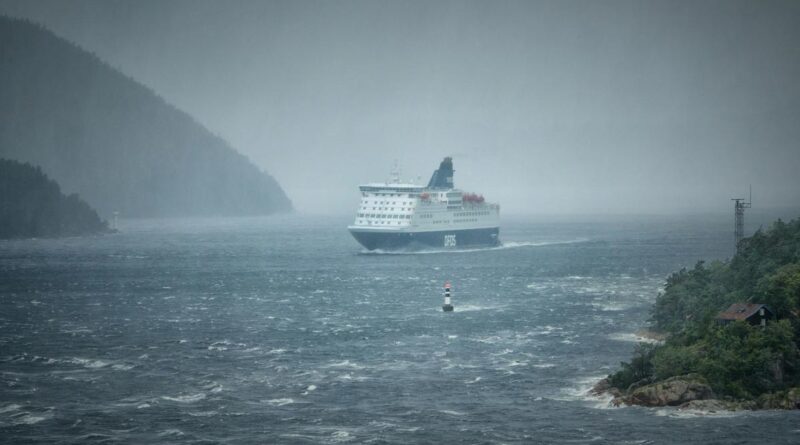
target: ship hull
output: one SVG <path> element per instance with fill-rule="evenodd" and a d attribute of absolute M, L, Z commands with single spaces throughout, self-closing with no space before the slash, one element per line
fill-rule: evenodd
<path fill-rule="evenodd" d="M 483 228 L 418 232 L 406 231 L 392 232 L 388 231 L 357 228 L 350 228 L 350 232 L 355 239 L 368 250 L 413 250 L 436 249 L 455 249 L 499 246 L 499 227 Z"/>

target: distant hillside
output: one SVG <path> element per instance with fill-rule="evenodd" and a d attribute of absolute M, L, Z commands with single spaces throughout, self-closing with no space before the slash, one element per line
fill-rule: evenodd
<path fill-rule="evenodd" d="M 255 215 L 291 211 L 291 203 L 276 181 L 183 112 L 168 104 L 149 89 L 110 67 L 96 57 L 41 27 L 26 21 L 0 17 L 0 157 L 15 159 L 38 165 L 68 192 L 77 192 L 106 217 L 116 210 L 127 216 Z"/>
<path fill-rule="evenodd" d="M 74 194 L 67 196 L 61 193 L 59 185 L 50 179 L 37 167 L 5 159 L 0 159 L 0 239 L 17 238 L 69 236 L 108 232 L 108 226 L 87 203 Z"/>

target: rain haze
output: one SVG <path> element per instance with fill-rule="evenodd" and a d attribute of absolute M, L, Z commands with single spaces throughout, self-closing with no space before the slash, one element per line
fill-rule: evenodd
<path fill-rule="evenodd" d="M 539 1 L 535 2 L 237 1 L 2 1 L 0 14 L 31 19 L 95 54 L 186 112 L 275 177 L 300 213 L 352 214 L 358 202 L 357 184 L 385 180 L 396 159 L 405 178 L 426 181 L 443 156 L 454 157 L 456 185 L 500 203 L 506 214 L 650 213 L 728 211 L 731 197 L 745 195 L 750 183 L 759 207 L 789 207 L 800 201 L 800 4 L 795 1 Z"/>
<path fill-rule="evenodd" d="M 0 443 L 263 444 L 435 444 L 800 443 L 800 0 L 319 1 L 93 0 L 0 0 Z"/>

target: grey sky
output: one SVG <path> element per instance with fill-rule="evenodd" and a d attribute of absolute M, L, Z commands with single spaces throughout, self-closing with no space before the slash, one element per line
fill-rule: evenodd
<path fill-rule="evenodd" d="M 428 177 L 444 155 L 453 155 L 458 185 L 502 204 L 505 213 L 561 213 L 697 211 L 728 210 L 732 195 L 744 195 L 752 182 L 757 206 L 797 206 L 800 199 L 800 2 L 726 1 L 387 2 L 377 1 L 272 2 L 130 1 L 0 1 L 0 12 L 37 21 L 104 59 L 193 116 L 277 178 L 301 212 L 350 213 L 356 208 L 358 183 L 385 179 L 395 158 L 406 176 Z"/>

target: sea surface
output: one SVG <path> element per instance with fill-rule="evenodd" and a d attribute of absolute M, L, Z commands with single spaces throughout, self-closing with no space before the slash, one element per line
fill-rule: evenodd
<path fill-rule="evenodd" d="M 800 412 L 769 411 L 737 413 L 681 412 L 671 408 L 609 407 L 607 398 L 590 397 L 586 390 L 629 357 L 667 275 L 702 259 L 724 259 L 732 255 L 732 216 L 662 217 L 504 218 L 501 248 L 420 253 L 367 253 L 346 233 L 347 218 L 293 215 L 264 218 L 222 219 L 122 220 L 119 234 L 98 237 L 0 242 L 0 443 L 302 443 L 594 443 L 800 443 Z M 452 282 L 455 313 L 441 312 L 443 282 Z"/>

